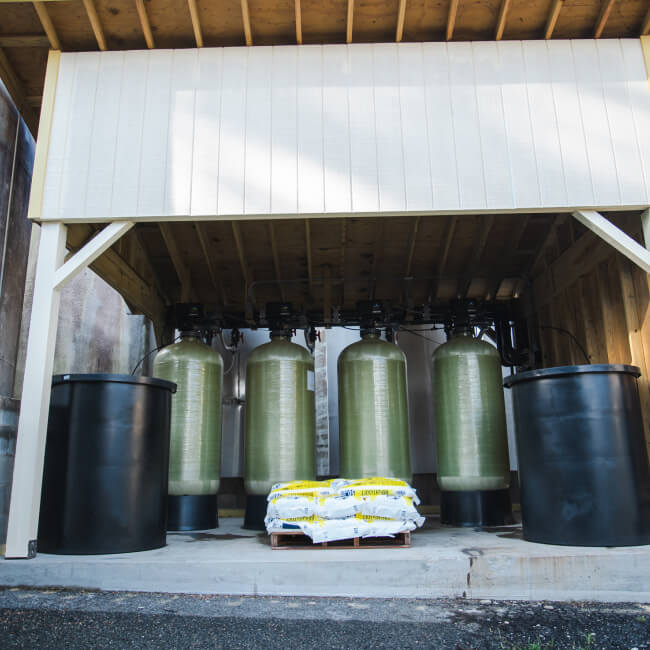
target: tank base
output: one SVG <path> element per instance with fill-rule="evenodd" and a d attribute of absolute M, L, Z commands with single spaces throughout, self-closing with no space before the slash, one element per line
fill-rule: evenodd
<path fill-rule="evenodd" d="M 246 500 L 246 507 L 243 528 L 251 530 L 265 531 L 266 529 L 264 522 L 267 510 L 267 497 L 264 495 L 247 495 Z"/>
<path fill-rule="evenodd" d="M 509 489 L 478 491 L 441 491 L 440 518 L 442 524 L 461 527 L 485 527 L 509 525 L 514 523 L 510 494 Z"/>
<path fill-rule="evenodd" d="M 204 530 L 218 527 L 217 494 L 213 495 L 168 495 L 168 517 L 167 530 L 176 531 Z"/>

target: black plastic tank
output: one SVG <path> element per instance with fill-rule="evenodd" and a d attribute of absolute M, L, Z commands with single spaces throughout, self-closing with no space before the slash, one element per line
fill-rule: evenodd
<path fill-rule="evenodd" d="M 523 538 L 529 541 L 562 545 L 589 546 L 622 546 L 650 544 L 650 475 L 637 382 L 640 372 L 635 366 L 604 364 L 558 367 L 526 372 L 506 378 L 503 385 L 512 389 L 519 468 Z"/>
<path fill-rule="evenodd" d="M 112 374 L 69 374 L 53 376 L 47 436 L 38 536 L 38 551 L 59 554 L 97 554 L 141 551 L 162 547 L 166 542 L 167 492 L 171 399 L 176 387 L 174 383 L 154 378 Z"/>

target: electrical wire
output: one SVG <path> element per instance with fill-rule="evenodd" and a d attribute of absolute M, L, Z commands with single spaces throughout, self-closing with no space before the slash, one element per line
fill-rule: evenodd
<path fill-rule="evenodd" d="M 441 344 L 444 343 L 427 337 L 421 334 L 417 331 L 404 328 L 400 328 L 399 332 L 406 332 L 419 337 L 431 343 Z M 420 330 L 423 331 L 439 331 L 443 328 L 437 328 L 433 327 L 426 330 Z"/>
<path fill-rule="evenodd" d="M 553 326 L 545 325 L 539 325 L 538 328 L 543 329 L 555 330 L 563 333 L 567 335 L 571 338 L 578 348 L 584 357 L 587 364 L 592 364 L 587 353 L 583 347 L 573 333 L 563 328 Z"/>
<path fill-rule="evenodd" d="M 180 339 L 182 335 L 179 335 L 169 344 L 162 345 L 153 349 L 147 353 L 141 358 L 133 369 L 130 374 L 133 376 L 141 364 L 152 354 L 160 350 L 165 347 L 174 343 Z"/>

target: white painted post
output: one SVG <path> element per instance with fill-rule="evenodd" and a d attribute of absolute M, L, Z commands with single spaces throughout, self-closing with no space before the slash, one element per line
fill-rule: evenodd
<path fill-rule="evenodd" d="M 44 223 L 41 227 L 41 237 L 35 279 L 35 284 L 21 403 L 11 497 L 5 558 L 26 558 L 35 556 L 46 436 L 60 297 L 60 290 L 53 287 L 54 274 L 64 261 L 67 227 L 61 223 Z"/>
<path fill-rule="evenodd" d="M 67 227 L 63 224 L 46 222 L 42 226 L 40 245 L 36 270 L 35 284 L 22 394 L 9 516 L 5 558 L 23 558 L 35 556 L 45 448 L 60 296 L 61 287 L 96 259 L 123 235 L 134 226 L 134 222 L 114 222 L 107 226 L 64 263 Z"/>

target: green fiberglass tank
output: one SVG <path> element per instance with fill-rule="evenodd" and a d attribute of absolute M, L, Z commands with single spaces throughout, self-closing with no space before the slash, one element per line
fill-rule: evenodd
<path fill-rule="evenodd" d="M 217 526 L 217 510 L 216 497 L 220 482 L 221 436 L 221 397 L 223 373 L 223 364 L 220 354 L 193 335 L 183 334 L 181 341 L 164 348 L 157 354 L 154 363 L 154 376 L 177 383 L 177 391 L 172 400 L 168 491 L 169 495 L 169 530 L 191 530 L 211 528 Z"/>
<path fill-rule="evenodd" d="M 247 504 L 245 526 L 251 528 L 263 528 L 263 519 L 266 509 L 266 497 L 275 483 L 296 480 L 315 480 L 315 419 L 314 364 L 312 356 L 305 348 L 291 342 L 285 333 L 272 332 L 270 342 L 255 348 L 249 356 L 246 368 L 245 484 L 247 495 Z"/>
<path fill-rule="evenodd" d="M 340 476 L 347 478 L 362 478 L 372 476 L 385 476 L 398 478 L 411 482 L 407 388 L 405 355 L 397 345 L 381 340 L 377 331 L 362 333 L 362 339 L 343 350 L 338 360 L 339 418 Z"/>
<path fill-rule="evenodd" d="M 438 484 L 443 491 L 480 491 L 505 489 L 509 487 L 509 465 L 505 409 L 502 381 L 501 361 L 498 351 L 488 343 L 474 339 L 469 328 L 460 328 L 454 332 L 446 343 L 437 348 L 433 355 L 433 382 L 438 461 Z"/>

